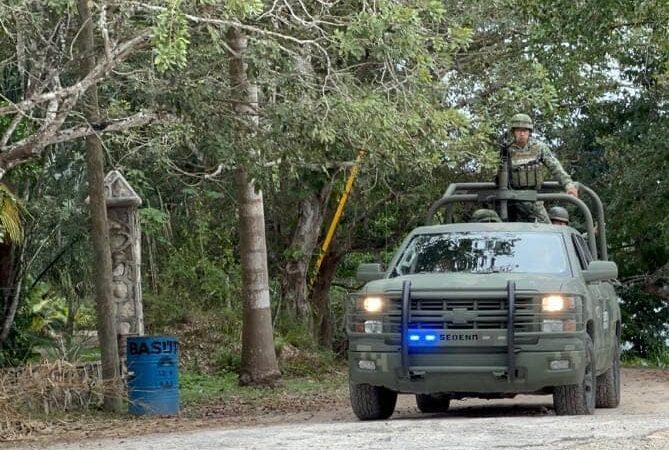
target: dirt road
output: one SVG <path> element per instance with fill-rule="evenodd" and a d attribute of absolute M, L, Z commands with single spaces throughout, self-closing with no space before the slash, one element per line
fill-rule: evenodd
<path fill-rule="evenodd" d="M 512 447 L 554 449 L 575 448 L 593 449 L 608 448 L 669 448 L 669 370 L 624 369 L 623 374 L 623 403 L 618 409 L 598 409 L 595 416 L 556 417 L 553 412 L 550 396 L 522 396 L 507 400 L 468 400 L 452 402 L 452 409 L 448 414 L 428 415 L 418 413 L 412 396 L 401 396 L 395 413 L 389 421 L 359 422 L 353 416 L 348 405 L 342 400 L 316 411 L 281 414 L 276 413 L 244 418 L 238 417 L 225 421 L 221 417 L 195 424 L 181 423 L 186 428 L 198 427 L 196 431 L 179 431 L 179 422 L 166 422 L 166 427 L 144 435 L 124 436 L 124 430 L 116 430 L 115 437 L 100 440 L 82 439 L 77 433 L 59 443 L 27 442 L 10 448 L 89 449 L 153 449 L 280 448 L 477 448 L 508 448 Z"/>

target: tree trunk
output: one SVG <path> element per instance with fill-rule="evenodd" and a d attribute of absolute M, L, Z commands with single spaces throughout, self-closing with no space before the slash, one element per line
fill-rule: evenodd
<path fill-rule="evenodd" d="M 17 290 L 20 289 L 20 279 L 17 283 L 16 269 L 19 258 L 15 258 L 15 252 L 16 246 L 11 242 L 0 243 L 0 294 L 2 301 L 2 327 L 0 331 L 0 350 L 9 336 L 14 320 L 18 304 L 19 296 Z"/>
<path fill-rule="evenodd" d="M 300 203 L 299 218 L 290 245 L 287 250 L 286 260 L 283 271 L 282 288 L 282 293 L 286 308 L 298 319 L 303 320 L 311 317 L 308 297 L 307 280 L 309 265 L 316 249 L 318 239 L 324 218 L 324 214 L 331 192 L 332 184 L 328 183 L 317 193 L 311 193 Z"/>
<path fill-rule="evenodd" d="M 122 408 L 118 346 L 115 323 L 116 317 L 112 294 L 112 273 L 109 234 L 104 188 L 104 157 L 101 143 L 97 135 L 91 135 L 86 138 L 86 158 L 88 175 L 95 286 L 98 335 L 101 349 L 103 382 L 105 383 L 104 402 L 103 406 L 106 411 L 120 412 Z M 78 0 L 79 17 L 82 29 L 78 42 L 81 54 L 81 74 L 85 77 L 95 66 L 94 43 L 92 19 L 87 0 Z M 94 84 L 87 92 L 84 98 L 85 115 L 90 123 L 98 123 L 100 118 L 97 94 L 97 89 Z"/>
<path fill-rule="evenodd" d="M 314 328 L 318 344 L 322 349 L 333 350 L 334 327 L 331 319 L 329 290 L 335 277 L 337 265 L 346 252 L 334 252 L 330 251 L 324 258 L 314 283 L 311 295 L 311 302 L 315 309 L 314 320 Z"/>
<path fill-rule="evenodd" d="M 243 385 L 273 385 L 279 383 L 281 378 L 273 342 L 273 333 L 271 316 L 264 214 L 262 192 L 256 190 L 245 169 L 241 165 L 235 176 L 240 223 L 240 244 L 244 310 L 242 337 L 242 356 L 239 383 Z M 246 64 L 242 56 L 247 46 L 247 38 L 237 29 L 231 26 L 227 35 L 228 44 L 234 53 L 230 57 L 231 96 L 235 100 L 234 107 L 239 116 L 245 120 L 247 129 L 252 131 L 257 127 L 258 121 L 257 108 L 258 104 L 257 87 L 249 82 Z M 244 128 L 238 130 L 238 138 L 243 140 Z"/>
<path fill-rule="evenodd" d="M 240 221 L 240 245 L 243 287 L 244 309 L 242 341 L 242 352 L 241 371 L 239 380 L 241 385 L 273 385 L 281 378 L 274 349 L 270 302 L 262 193 L 256 191 L 243 169 L 239 169 L 236 174 L 237 193 Z"/>

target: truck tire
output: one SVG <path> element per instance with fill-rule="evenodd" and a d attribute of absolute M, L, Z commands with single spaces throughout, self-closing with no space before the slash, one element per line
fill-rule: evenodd
<path fill-rule="evenodd" d="M 616 337 L 614 344 L 615 345 L 611 367 L 601 375 L 597 377 L 597 391 L 596 406 L 599 408 L 615 408 L 619 406 L 621 397 L 620 382 L 620 348 L 619 339 Z"/>
<path fill-rule="evenodd" d="M 367 384 L 358 384 L 349 382 L 350 399 L 352 408 L 355 415 L 361 420 L 381 420 L 386 419 L 391 416 L 395 408 L 397 397 L 397 393 L 386 388 Z"/>
<path fill-rule="evenodd" d="M 589 415 L 594 414 L 596 402 L 596 385 L 594 349 L 592 340 L 590 336 L 586 334 L 586 365 L 583 379 L 580 384 L 560 386 L 555 387 L 553 394 L 553 400 L 556 415 Z"/>
<path fill-rule="evenodd" d="M 450 403 L 450 399 L 447 395 L 443 394 L 438 394 L 434 395 L 430 394 L 416 394 L 416 403 L 419 410 L 423 413 L 436 413 L 445 412 L 449 409 Z"/>

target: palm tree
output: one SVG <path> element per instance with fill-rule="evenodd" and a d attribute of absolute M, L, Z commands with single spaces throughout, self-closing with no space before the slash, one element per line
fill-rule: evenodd
<path fill-rule="evenodd" d="M 5 184 L 0 184 L 0 243 L 10 242 L 13 243 L 19 243 L 23 236 L 21 220 L 21 208 L 17 199 Z"/>
<path fill-rule="evenodd" d="M 7 339 L 17 310 L 19 298 L 20 281 L 17 282 L 15 267 L 15 257 L 14 250 L 23 239 L 23 230 L 21 220 L 21 206 L 17 198 L 6 185 L 0 183 L 0 297 L 2 308 L 0 312 L 0 349 Z"/>

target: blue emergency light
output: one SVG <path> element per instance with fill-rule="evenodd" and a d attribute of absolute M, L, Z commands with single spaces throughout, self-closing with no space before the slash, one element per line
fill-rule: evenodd
<path fill-rule="evenodd" d="M 408 340 L 410 344 L 417 345 L 432 345 L 438 342 L 438 334 L 431 330 L 408 330 Z"/>

